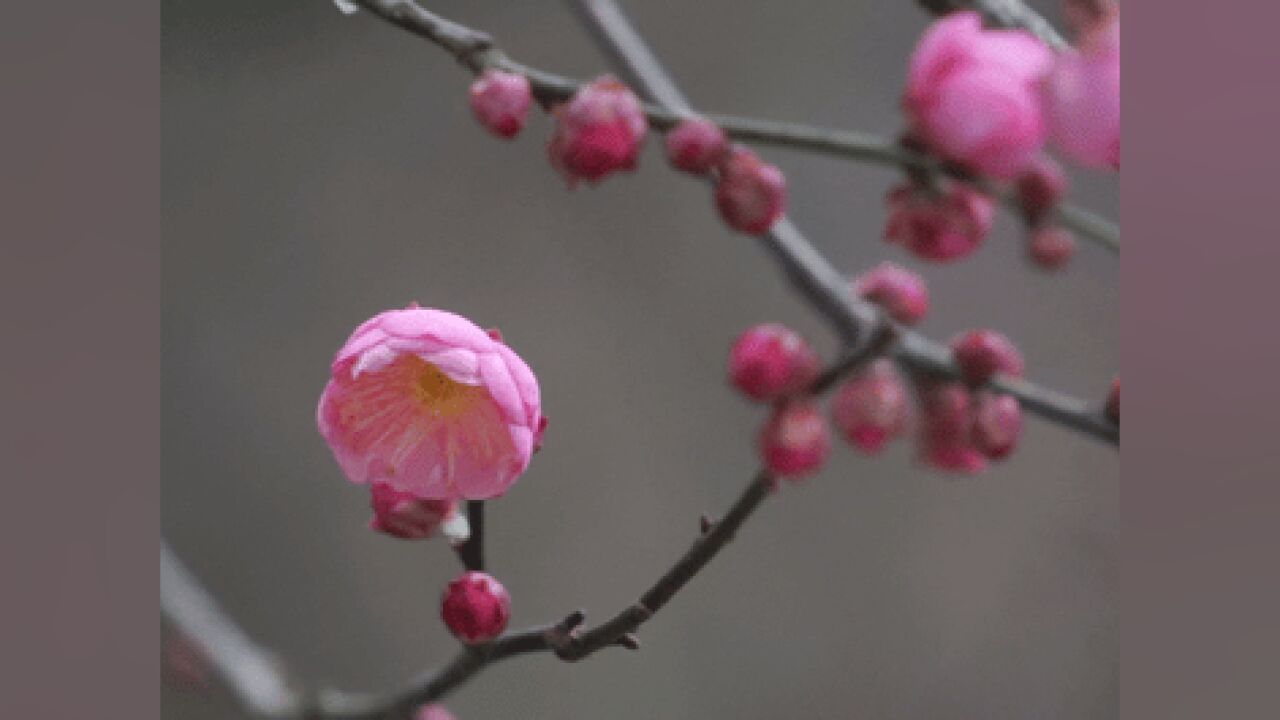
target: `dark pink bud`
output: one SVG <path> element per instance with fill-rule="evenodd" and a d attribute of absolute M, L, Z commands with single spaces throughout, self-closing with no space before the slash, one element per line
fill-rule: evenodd
<path fill-rule="evenodd" d="M 205 691 L 211 687 L 211 675 L 208 661 L 204 653 L 184 634 L 174 631 L 165 641 L 163 651 L 163 664 L 162 673 L 165 680 L 174 685 L 193 691 Z"/>
<path fill-rule="evenodd" d="M 727 139 L 725 133 L 715 124 L 705 119 L 695 117 L 683 120 L 667 133 L 665 140 L 666 154 L 671 165 L 677 169 L 696 174 L 707 174 L 723 160 L 727 149 Z"/>
<path fill-rule="evenodd" d="M 431 704 L 420 708 L 415 716 L 415 720 L 456 720 L 456 716 L 449 711 L 445 706 L 438 704 Z"/>
<path fill-rule="evenodd" d="M 1106 400 L 1105 411 L 1107 418 L 1118 425 L 1120 421 L 1120 381 L 1118 376 L 1113 381 Z"/>
<path fill-rule="evenodd" d="M 492 134 L 502 138 L 514 138 L 524 125 L 531 99 L 530 82 L 522 75 L 489 68 L 470 87 L 470 104 L 476 120 Z"/>
<path fill-rule="evenodd" d="M 1029 256 L 1036 265 L 1047 270 L 1052 270 L 1060 268 L 1068 262 L 1074 253 L 1075 247 L 1075 240 L 1070 232 L 1062 228 L 1054 226 L 1043 226 L 1032 230 L 1027 247 Z"/>
<path fill-rule="evenodd" d="M 955 337 L 950 344 L 955 362 L 964 380 L 971 386 L 976 387 L 984 384 L 998 372 L 1013 377 L 1021 377 L 1024 370 L 1023 360 L 1017 349 L 1009 339 L 1000 333 L 989 330 L 972 330 Z"/>
<path fill-rule="evenodd" d="M 848 443 L 870 454 L 878 453 L 887 443 L 905 429 L 908 413 L 908 401 L 906 388 L 892 361 L 883 358 L 875 361 L 863 372 L 845 382 L 836 392 L 832 401 L 831 412 L 834 425 Z"/>
<path fill-rule="evenodd" d="M 977 393 L 972 432 L 972 442 L 975 448 L 989 459 L 998 460 L 1008 456 L 1016 446 L 1022 425 L 1022 416 L 1020 406 L 1016 398 L 1009 395 L 981 391 Z"/>
<path fill-rule="evenodd" d="M 886 197 L 889 215 L 884 235 L 886 241 L 899 244 L 921 259 L 939 262 L 955 260 L 969 255 L 982 243 L 990 229 L 995 209 L 991 199 L 962 184 L 954 183 L 941 193 L 909 183 L 893 188 Z"/>
<path fill-rule="evenodd" d="M 455 521 L 449 529 L 453 530 L 460 520 L 463 529 L 467 524 L 457 513 L 455 504 L 452 500 L 421 499 L 412 494 L 400 491 L 385 482 L 374 482 L 371 488 L 371 505 L 373 516 L 369 524 L 371 529 L 401 539 L 425 539 L 433 536 L 442 530 L 447 523 Z M 456 541 L 464 538 L 450 538 Z"/>
<path fill-rule="evenodd" d="M 444 622 L 454 636 L 464 643 L 471 644 L 485 642 L 499 636 L 506 627 L 510 614 L 510 598 L 504 587 L 492 577 L 484 573 L 471 571 L 466 573 L 449 583 L 442 597 L 441 615 Z"/>
<path fill-rule="evenodd" d="M 795 402 L 778 405 L 758 436 L 758 447 L 763 463 L 771 473 L 789 480 L 796 481 L 813 474 L 823 466 L 830 452 L 830 438 L 825 419 L 815 406 L 808 402 Z"/>
<path fill-rule="evenodd" d="M 607 74 L 580 88 L 567 103 L 553 110 L 557 121 L 556 129 L 547 149 L 551 162 L 564 176 L 571 187 L 579 180 L 595 182 L 616 171 L 632 170 L 636 167 L 640 145 L 647 131 L 648 124 L 639 100 L 626 86 Z"/>
<path fill-rule="evenodd" d="M 884 262 L 855 279 L 853 289 L 855 294 L 878 305 L 893 319 L 905 325 L 914 325 L 924 317 L 929 307 L 929 297 L 927 287 L 921 276 L 893 263 Z"/>
<path fill-rule="evenodd" d="M 730 382 L 749 398 L 758 401 L 771 401 L 781 397 L 803 391 L 820 373 L 820 360 L 800 335 L 786 327 L 776 324 L 762 324 L 751 328 L 739 336 L 730 349 L 728 371 Z"/>
<path fill-rule="evenodd" d="M 730 150 L 729 154 L 720 167 L 720 176 L 715 187 L 715 202 L 722 218 L 732 229 L 749 234 L 760 234 L 769 230 L 785 211 L 786 201 L 785 178 L 779 169 L 761 161 L 749 148 L 734 145 Z"/>
<path fill-rule="evenodd" d="M 1042 156 L 1017 178 L 1016 185 L 1016 192 L 1024 213 L 1029 222 L 1036 224 L 1052 210 L 1067 192 L 1067 180 L 1060 167 L 1050 159 Z"/>
<path fill-rule="evenodd" d="M 974 410 L 970 392 L 960 383 L 940 384 L 930 384 L 922 388 L 920 393 L 921 415 L 919 446 L 921 459 L 927 464 L 937 469 L 949 472 L 973 474 L 983 471 L 987 465 L 986 459 L 971 443 L 971 431 L 974 421 Z"/>

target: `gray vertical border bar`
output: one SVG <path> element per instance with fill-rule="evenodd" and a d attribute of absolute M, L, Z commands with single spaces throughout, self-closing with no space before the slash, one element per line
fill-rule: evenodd
<path fill-rule="evenodd" d="M 0 312 L 5 366 L 0 375 L 0 455 L 4 460 L 0 531 L 0 718 L 158 718 L 159 635 L 158 584 L 160 222 L 159 217 L 159 3 L 153 0 L 5 2 L 0 20 L 0 227 Z"/>

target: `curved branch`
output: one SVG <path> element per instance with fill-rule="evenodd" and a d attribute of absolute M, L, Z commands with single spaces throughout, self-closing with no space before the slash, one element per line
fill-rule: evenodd
<path fill-rule="evenodd" d="M 904 148 L 894 140 L 863 133 L 816 127 L 800 124 L 713 113 L 699 113 L 719 125 L 729 137 L 739 140 L 836 156 L 879 165 L 912 169 L 970 183 L 1016 212 L 1019 206 L 1013 192 L 927 155 Z M 444 48 L 474 73 L 493 68 L 524 75 L 529 79 L 534 94 L 545 107 L 565 101 L 581 86 L 581 82 L 519 63 L 494 46 L 489 35 L 458 24 L 427 11 L 409 0 L 357 0 L 370 12 Z M 1112 223 L 1083 208 L 1061 204 L 1056 218 L 1065 227 L 1113 252 L 1119 252 L 1119 229 Z M 693 111 L 687 104 L 679 107 L 664 101 L 658 104 L 648 103 L 642 107 L 653 129 L 665 132 Z"/>

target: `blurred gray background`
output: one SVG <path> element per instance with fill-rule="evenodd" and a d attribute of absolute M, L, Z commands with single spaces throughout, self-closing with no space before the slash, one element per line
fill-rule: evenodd
<path fill-rule="evenodd" d="M 733 335 L 759 320 L 789 322 L 829 354 L 832 340 L 750 239 L 727 231 L 714 213 L 706 186 L 668 169 L 652 136 L 637 172 L 569 193 L 544 160 L 548 118 L 534 111 L 523 136 L 508 144 L 488 137 L 472 122 L 466 102 L 468 75 L 440 50 L 371 16 L 342 17 L 328 2 L 170 1 L 163 4 L 163 209 L 164 237 L 162 527 L 174 547 L 254 636 L 277 650 L 306 678 L 349 689 L 383 689 L 448 658 L 456 648 L 437 618 L 438 592 L 458 566 L 443 542 L 404 543 L 367 531 L 367 492 L 345 482 L 314 427 L 313 411 L 332 355 L 355 325 L 374 313 L 416 300 L 498 327 L 538 374 L 550 423 L 544 450 L 508 496 L 489 505 L 489 565 L 514 595 L 513 628 L 552 620 L 579 606 L 598 621 L 632 601 L 693 540 L 699 512 L 725 509 L 756 467 L 750 441 L 764 414 L 725 388 L 722 361 Z M 541 655 L 494 666 L 446 702 L 461 720 L 488 718 L 1009 718 L 1112 718 L 1118 714 L 1118 452 L 1032 419 L 1016 456 L 979 478 L 959 479 L 924 471 L 904 441 L 873 460 L 839 448 L 825 473 L 770 500 L 730 548 L 642 631 L 642 652 L 608 651 L 572 666 Z M 1118 258 L 1086 244 L 1066 272 L 1045 276 L 1025 262 L 1017 223 L 1006 214 L 981 252 L 953 266 L 925 266 L 879 240 L 890 170 L 791 152 L 763 150 L 788 175 L 792 217 L 839 267 L 852 273 L 889 257 L 927 275 L 935 305 L 923 329 L 939 339 L 975 325 L 1002 329 L 1022 345 L 1031 377 L 1077 395 L 1101 397 L 1118 363 Z M 895 134 L 905 61 L 927 17 L 909 0 L 777 2 L 626 2 L 624 6 L 698 106 L 711 110 Z M 600 73 L 606 63 L 561 3 L 437 0 L 430 8 L 493 33 L 514 58 L 578 78 Z M 167 718 L 236 718 L 231 701 L 165 687 L 162 698 Z M 1079 174 L 1073 198 L 1115 218 L 1119 194 L 1115 176 Z"/>

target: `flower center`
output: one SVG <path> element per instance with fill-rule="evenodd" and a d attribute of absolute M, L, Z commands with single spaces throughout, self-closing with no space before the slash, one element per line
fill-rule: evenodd
<path fill-rule="evenodd" d="M 410 375 L 412 396 L 427 409 L 437 416 L 456 416 L 472 406 L 474 402 L 482 398 L 485 392 L 482 387 L 465 385 L 454 381 L 433 365 L 416 357 L 410 357 L 411 369 Z"/>

